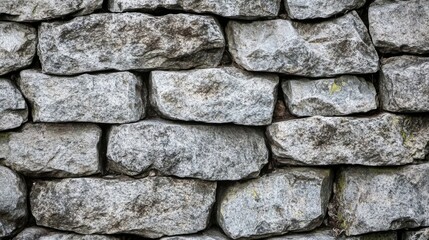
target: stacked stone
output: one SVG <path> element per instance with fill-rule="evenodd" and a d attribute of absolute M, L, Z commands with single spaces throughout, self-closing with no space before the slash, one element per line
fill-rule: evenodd
<path fill-rule="evenodd" d="M 210 0 L 73 0 L 26 1 L 4 0 L 0 6 L 0 239 L 28 240 L 87 239 L 118 239 L 206 240 L 247 239 L 298 240 L 429 239 L 429 67 L 429 0 L 376 0 L 370 4 L 363 0 L 331 1 L 274 0 L 256 1 Z M 283 104 L 288 108 L 286 115 L 276 112 Z M 368 24 L 363 23 L 362 16 L 368 16 Z"/>

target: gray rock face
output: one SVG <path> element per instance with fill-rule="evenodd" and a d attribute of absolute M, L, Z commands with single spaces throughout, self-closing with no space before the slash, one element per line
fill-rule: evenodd
<path fill-rule="evenodd" d="M 38 122 L 86 122 L 109 123 L 124 123 L 137 121 L 145 116 L 145 104 L 146 94 L 140 79 L 132 73 L 124 72 L 91 75 L 87 74 L 71 77 L 61 77 L 46 75 L 34 70 L 25 70 L 21 72 L 18 82 L 23 94 L 30 102 L 32 109 L 33 121 Z"/>
<path fill-rule="evenodd" d="M 345 115 L 362 112 L 366 112 L 377 109 L 378 103 L 376 90 L 371 82 L 366 81 L 362 78 L 353 76 L 347 75 L 335 78 L 315 80 L 305 79 L 298 79 L 283 81 L 282 86 L 284 97 L 290 112 L 295 115 L 300 116 L 307 116 L 322 115 L 326 116 L 341 115 Z"/>
<path fill-rule="evenodd" d="M 321 224 L 325 215 L 331 191 L 331 174 L 329 170 L 322 169 L 300 168 L 290 168 L 288 169 L 278 169 L 274 172 L 260 178 L 241 183 L 237 183 L 227 188 L 221 194 L 218 201 L 217 218 L 219 224 L 227 235 L 234 239 L 245 237 L 262 237 L 266 236 L 277 235 L 291 231 L 305 231 L 314 229 Z"/>
<path fill-rule="evenodd" d="M 62 75 L 78 74 L 83 72 L 105 70 L 109 69 L 122 70 L 136 69 L 140 70 L 157 69 L 187 69 L 197 67 L 212 67 L 218 65 L 222 57 L 225 43 L 222 32 L 219 25 L 213 17 L 183 14 L 172 14 L 158 17 L 140 13 L 125 13 L 121 14 L 94 14 L 89 16 L 79 17 L 67 22 L 42 23 L 39 29 L 39 41 L 38 50 L 43 72 Z"/>
<path fill-rule="evenodd" d="M 270 143 L 273 154 L 273 158 L 284 164 L 313 165 L 354 164 L 375 166 L 392 165 L 400 165 L 411 163 L 415 160 L 423 160 L 429 152 L 429 120 L 425 118 L 402 116 L 385 113 L 374 117 L 366 118 L 342 117 L 322 117 L 318 116 L 302 119 L 291 120 L 275 123 L 267 128 L 267 137 Z"/>
<path fill-rule="evenodd" d="M 95 125 L 91 124 L 26 124 L 20 132 L 10 132 L 0 133 L 0 163 L 8 166 L 19 172 L 29 176 L 54 177 L 72 177 L 89 175 L 94 174 L 99 172 L 99 157 L 98 146 L 101 136 L 101 129 Z"/>
<path fill-rule="evenodd" d="M 152 106 L 164 117 L 171 119 L 175 119 L 189 121 L 196 121 L 212 123 L 233 123 L 245 125 L 266 125 L 271 123 L 272 118 L 277 95 L 278 76 L 266 74 L 253 74 L 231 67 L 219 68 L 203 69 L 175 72 L 177 71 L 153 71 L 150 78 L 151 92 L 150 97 Z"/>
<path fill-rule="evenodd" d="M 429 112 L 429 57 L 405 56 L 400 56 L 398 57 L 393 57 L 382 60 L 382 68 L 380 78 L 380 95 L 383 109 L 394 112 Z"/>
<path fill-rule="evenodd" d="M 249 1 L 223 0 L 109 0 L 108 2 L 110 11 L 115 12 L 119 12 L 141 10 L 149 11 L 159 8 L 182 10 L 200 13 L 211 13 L 231 18 L 250 19 L 269 17 L 271 18 L 276 17 L 280 9 L 280 0 Z"/>
<path fill-rule="evenodd" d="M 11 235 L 20 228 L 26 224 L 27 214 L 27 203 L 26 199 L 27 195 L 26 190 L 26 186 L 24 180 L 20 177 L 13 171 L 6 167 L 0 166 L 0 184 L 1 188 L 0 201 L 0 238 L 6 237 Z"/>
<path fill-rule="evenodd" d="M 429 228 L 425 228 L 417 231 L 407 231 L 403 233 L 402 238 L 404 240 L 425 240 L 429 239 Z"/>
<path fill-rule="evenodd" d="M 429 225 L 429 204 L 429 180 L 427 176 L 429 175 L 429 163 L 393 168 L 375 168 L 351 167 L 343 169 L 340 173 L 335 186 L 336 192 L 333 202 L 334 208 L 331 208 L 330 213 L 336 223 L 337 227 L 343 229 L 347 235 L 356 235 L 371 232 L 393 230 L 405 228 L 411 228 Z"/>
<path fill-rule="evenodd" d="M 20 126 L 27 121 L 28 111 L 26 103 L 21 93 L 13 84 L 10 80 L 0 78 L 0 131 L 10 129 L 16 128 Z"/>
<path fill-rule="evenodd" d="M 27 66 L 31 64 L 34 56 L 36 52 L 37 36 L 36 29 L 32 27 L 23 24 L 8 22 L 4 22 L 0 21 L 0 75 L 2 75 L 22 68 Z"/>
<path fill-rule="evenodd" d="M 407 1 L 399 0 L 377 0 L 370 5 L 368 14 L 369 24 L 369 30 L 375 46 L 382 52 L 404 52 L 421 54 L 424 53 L 429 53 L 429 0 L 411 0 Z"/>
<path fill-rule="evenodd" d="M 202 230 L 207 227 L 212 206 L 215 202 L 216 188 L 216 183 L 197 180 L 189 180 L 164 177 L 149 177 L 141 179 L 132 179 L 128 178 L 110 179 L 84 178 L 65 179 L 58 181 L 39 181 L 34 184 L 31 191 L 30 198 L 32 212 L 38 225 L 85 234 L 101 234 L 130 233 L 152 238 L 156 238 L 168 235 L 191 234 Z"/>
<path fill-rule="evenodd" d="M 207 180 L 236 180 L 249 177 L 256 177 L 261 169 L 268 161 L 268 151 L 265 145 L 263 132 L 253 128 L 234 126 L 216 126 L 181 124 L 157 120 L 149 120 L 136 123 L 117 126 L 112 127 L 109 135 L 107 152 L 108 168 L 112 171 L 129 175 L 136 175 L 151 169 L 157 170 L 164 174 L 185 177 L 199 178 Z"/>
<path fill-rule="evenodd" d="M 283 236 L 270 238 L 266 240 L 397 240 L 397 236 L 396 232 L 373 233 L 357 236 L 352 237 L 342 236 L 336 236 L 334 231 L 327 229 L 322 230 L 318 230 L 308 233 L 288 234 Z"/>
<path fill-rule="evenodd" d="M 302 0 L 285 0 L 285 7 L 289 17 L 293 19 L 306 19 L 323 18 L 327 18 L 339 13 L 350 10 L 356 9 L 361 7 L 365 4 L 366 0 L 340 0 L 342 1 L 334 0 L 314 0 L 310 1 Z"/>
<path fill-rule="evenodd" d="M 364 24 L 355 11 L 341 17 L 317 23 L 304 23 L 278 19 L 279 20 L 260 21 L 248 23 L 229 21 L 226 30 L 230 52 L 235 61 L 246 69 L 252 71 L 261 71 L 276 72 L 309 77 L 327 77 L 336 75 L 373 73 L 378 70 L 378 56 Z"/>
<path fill-rule="evenodd" d="M 60 0 L 2 0 L 0 7 L 0 18 L 15 21 L 36 21 L 56 18 L 68 15 L 74 15 L 72 16 L 88 14 L 97 9 L 101 8 L 103 0 L 70 0 L 66 1 Z"/>
<path fill-rule="evenodd" d="M 109 236 L 97 235 L 84 235 L 69 233 L 65 233 L 57 231 L 54 231 L 47 229 L 39 227 L 30 227 L 25 229 L 16 236 L 13 240 L 119 240 L 119 238 Z"/>
<path fill-rule="evenodd" d="M 229 240 L 229 238 L 222 233 L 222 232 L 217 229 L 210 229 L 203 232 L 197 234 L 181 236 L 177 236 L 161 238 L 161 240 Z"/>

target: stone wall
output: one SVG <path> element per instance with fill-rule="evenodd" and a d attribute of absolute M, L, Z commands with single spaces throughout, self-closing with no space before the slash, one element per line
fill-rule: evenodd
<path fill-rule="evenodd" d="M 121 240 L 142 239 L 187 240 L 262 239 L 281 240 L 394 240 L 429 240 L 429 54 L 429 0 L 307 0 L 0 0 L 0 240 Z"/>

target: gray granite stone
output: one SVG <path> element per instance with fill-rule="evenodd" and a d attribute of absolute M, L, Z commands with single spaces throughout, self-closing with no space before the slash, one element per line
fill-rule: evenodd
<path fill-rule="evenodd" d="M 28 120 L 28 110 L 26 102 L 21 93 L 10 80 L 6 79 L 0 78 L 0 131 L 16 128 L 20 126 Z"/>

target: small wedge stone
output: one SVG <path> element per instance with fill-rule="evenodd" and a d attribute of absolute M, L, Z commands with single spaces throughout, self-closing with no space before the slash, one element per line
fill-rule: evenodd
<path fill-rule="evenodd" d="M 16 128 L 20 126 L 28 120 L 28 110 L 26 102 L 21 93 L 14 85 L 10 80 L 0 78 L 0 131 Z"/>

